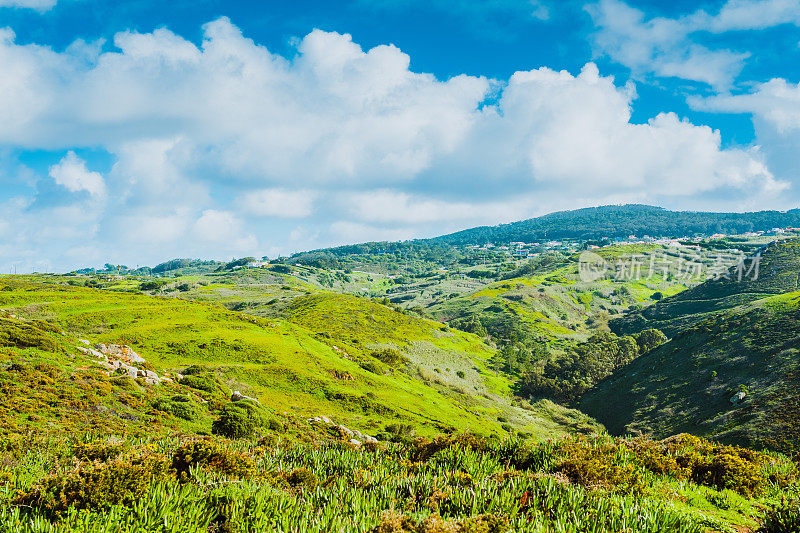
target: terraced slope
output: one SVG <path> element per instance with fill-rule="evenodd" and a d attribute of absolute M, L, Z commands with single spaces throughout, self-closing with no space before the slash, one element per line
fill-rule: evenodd
<path fill-rule="evenodd" d="M 695 324 L 714 313 L 727 310 L 769 296 L 798 290 L 798 277 L 800 273 L 800 239 L 792 239 L 774 243 L 765 248 L 758 259 L 751 258 L 745 261 L 741 269 L 742 277 L 735 268 L 728 277 L 710 281 L 665 299 L 645 309 L 634 311 L 610 322 L 611 330 L 619 334 L 627 334 L 650 328 L 658 328 L 671 337 L 683 329 Z M 757 277 L 750 274 L 757 272 Z"/>
<path fill-rule="evenodd" d="M 685 432 L 733 443 L 741 443 L 757 447 L 763 446 L 791 453 L 800 452 L 800 292 L 793 292 L 760 300 L 737 310 L 712 316 L 679 333 L 669 342 L 645 354 L 614 374 L 585 395 L 581 408 L 599 419 L 613 433 L 639 432 L 656 436 L 665 436 Z M 740 391 L 746 393 L 742 402 L 732 403 L 731 398 Z"/>
<path fill-rule="evenodd" d="M 429 433 L 455 427 L 468 427 L 484 433 L 502 432 L 497 416 L 511 407 L 482 398 L 479 403 L 472 400 L 484 390 L 501 397 L 509 384 L 483 373 L 480 361 L 491 351 L 474 336 L 443 332 L 443 325 L 410 318 L 379 305 L 367 312 L 380 317 L 380 323 L 396 320 L 395 326 L 378 330 L 375 336 L 359 338 L 362 327 L 349 330 L 360 342 L 346 345 L 325 329 L 329 326 L 335 332 L 333 317 L 327 316 L 314 326 L 310 313 L 297 313 L 297 323 L 284 319 L 269 319 L 236 313 L 216 305 L 178 299 L 74 287 L 57 283 L 59 279 L 0 277 L 0 307 L 26 320 L 39 319 L 55 326 L 71 337 L 78 336 L 97 342 L 130 345 L 159 371 L 179 371 L 193 364 L 209 367 L 232 387 L 259 398 L 266 407 L 302 415 L 327 414 L 352 427 L 373 433 L 392 423 L 412 424 Z M 400 337 L 419 343 L 428 343 L 442 353 L 448 353 L 453 361 L 473 360 L 471 379 L 484 389 L 456 391 L 443 382 L 439 384 L 396 369 L 378 373 L 361 368 L 369 354 L 352 348 L 395 341 Z M 587 419 L 565 411 L 556 414 L 567 423 L 554 422 L 554 414 L 543 410 L 514 417 L 516 426 L 549 436 L 566 433 L 577 419 Z M 351 317 L 364 300 L 352 298 L 349 308 L 332 306 L 328 310 Z M 75 354 L 74 340 L 64 357 Z M 379 336 L 400 328 L 401 335 Z"/>

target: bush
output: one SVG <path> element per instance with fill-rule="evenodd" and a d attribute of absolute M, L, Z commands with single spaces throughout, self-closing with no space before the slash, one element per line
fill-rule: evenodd
<path fill-rule="evenodd" d="M 153 403 L 153 407 L 157 410 L 165 412 L 179 418 L 189 421 L 193 421 L 198 419 L 202 416 L 203 408 L 187 396 L 181 395 L 176 395 L 169 398 L 160 398 Z"/>
<path fill-rule="evenodd" d="M 256 429 L 263 427 L 268 423 L 268 418 L 262 408 L 253 402 L 248 400 L 240 400 L 238 401 L 229 403 L 223 407 L 218 418 L 212 425 L 212 433 L 222 435 L 231 438 L 243 438 L 252 436 Z"/>
<path fill-rule="evenodd" d="M 172 467 L 176 472 L 179 480 L 183 482 L 189 479 L 190 468 L 202 467 L 230 478 L 243 478 L 252 473 L 254 466 L 251 460 L 245 455 L 231 451 L 210 440 L 198 440 L 186 442 L 174 452 L 172 460 Z"/>
<path fill-rule="evenodd" d="M 464 371 L 459 370 L 459 371 L 456 372 L 457 377 L 458 377 L 461 379 L 465 379 L 465 375 L 466 376 Z"/>
<path fill-rule="evenodd" d="M 632 464 L 625 462 L 620 458 L 621 454 L 617 443 L 609 439 L 585 439 L 578 438 L 562 442 L 559 451 L 560 460 L 554 471 L 564 474 L 573 483 L 589 488 L 603 488 L 623 493 L 641 493 L 643 489 L 643 483 L 637 468 Z"/>
<path fill-rule="evenodd" d="M 130 506 L 146 495 L 154 478 L 167 477 L 170 473 L 167 462 L 157 455 L 133 460 L 126 458 L 119 458 L 107 463 L 85 463 L 71 472 L 49 476 L 39 481 L 29 490 L 18 494 L 13 501 L 14 505 L 28 506 L 40 510 L 48 515 L 59 515 L 71 507 L 104 511 L 115 505 Z"/>
<path fill-rule="evenodd" d="M 410 363 L 409 359 L 402 355 L 396 350 L 387 348 L 377 351 L 373 351 L 370 356 L 381 361 L 389 366 L 394 367 L 406 365 Z"/>
<path fill-rule="evenodd" d="M 167 283 L 164 281 L 158 281 L 154 280 L 152 281 L 148 281 L 144 282 L 139 285 L 139 290 L 144 291 L 152 291 L 160 289 L 160 288 Z"/>
<path fill-rule="evenodd" d="M 651 294 L 650 298 L 653 300 L 658 301 L 663 299 L 663 293 L 657 291 L 652 294 Z"/>
<path fill-rule="evenodd" d="M 664 333 L 655 328 L 642 331 L 635 335 L 634 337 L 639 348 L 639 353 L 643 354 L 668 341 L 668 339 Z"/>
<path fill-rule="evenodd" d="M 380 365 L 372 361 L 367 361 L 360 364 L 361 368 L 369 372 L 380 375 L 384 375 L 384 372 Z"/>
<path fill-rule="evenodd" d="M 83 461 L 98 461 L 105 462 L 118 456 L 124 451 L 124 445 L 115 443 L 77 443 L 73 449 L 73 456 Z"/>
<path fill-rule="evenodd" d="M 43 323 L 37 323 L 37 325 L 0 318 L 0 346 L 4 346 L 22 348 L 37 348 L 49 352 L 54 352 L 58 351 L 58 344 L 47 334 L 47 330 L 36 326 L 41 326 L 48 327 Z"/>
<path fill-rule="evenodd" d="M 294 487 L 301 486 L 312 488 L 317 485 L 318 481 L 316 476 L 312 471 L 307 468 L 297 468 L 284 477 L 288 483 Z"/>

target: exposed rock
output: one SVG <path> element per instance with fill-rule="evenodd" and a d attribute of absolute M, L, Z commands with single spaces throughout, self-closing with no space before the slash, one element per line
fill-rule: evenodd
<path fill-rule="evenodd" d="M 740 391 L 735 394 L 730 400 L 731 403 L 735 405 L 741 403 L 747 395 L 745 391 Z"/>
<path fill-rule="evenodd" d="M 352 437 L 354 436 L 354 432 L 350 429 L 344 426 L 340 425 L 336 427 L 339 429 L 340 429 L 345 432 L 348 436 Z"/>
<path fill-rule="evenodd" d="M 240 392 L 238 391 L 234 391 L 231 396 L 231 401 L 248 400 L 252 401 L 256 403 L 260 403 L 258 399 L 248 396 L 244 395 Z"/>
<path fill-rule="evenodd" d="M 98 358 L 105 360 L 107 360 L 107 356 L 96 350 L 90 348 L 78 347 L 77 346 L 77 350 L 87 355 L 91 355 Z"/>
<path fill-rule="evenodd" d="M 333 423 L 332 422 L 331 419 L 325 416 L 320 416 L 321 421 L 329 425 Z"/>
<path fill-rule="evenodd" d="M 125 361 L 130 363 L 145 362 L 145 359 L 140 356 L 127 345 L 115 345 L 97 344 L 94 348 L 101 353 L 107 355 L 115 356 Z"/>
<path fill-rule="evenodd" d="M 85 339 L 80 339 L 79 337 L 78 341 L 88 346 L 92 345 L 90 341 Z"/>
<path fill-rule="evenodd" d="M 354 438 L 353 438 L 348 442 L 352 445 L 356 447 L 360 447 L 362 443 L 358 440 Z"/>

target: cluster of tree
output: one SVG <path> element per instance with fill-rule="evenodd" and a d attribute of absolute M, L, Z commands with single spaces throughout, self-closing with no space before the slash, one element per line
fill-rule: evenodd
<path fill-rule="evenodd" d="M 531 331 L 518 317 L 507 312 L 505 308 L 500 307 L 491 309 L 479 314 L 471 314 L 449 322 L 452 327 L 483 337 L 489 337 L 498 347 L 497 353 L 489 363 L 493 370 L 515 375 L 523 375 L 532 371 L 540 362 L 548 357 L 548 351 L 546 342 L 534 335 Z"/>
<path fill-rule="evenodd" d="M 453 244 L 527 242 L 557 239 L 601 239 L 605 237 L 625 237 L 629 235 L 644 235 L 677 237 L 718 233 L 734 234 L 760 230 L 766 231 L 775 227 L 800 227 L 800 208 L 785 212 L 767 211 L 744 213 L 676 212 L 657 207 L 642 205 L 615 205 L 559 212 L 528 220 L 495 226 L 478 227 L 433 239 L 436 243 Z"/>
<path fill-rule="evenodd" d="M 567 405 L 575 405 L 582 395 L 596 384 L 613 373 L 617 369 L 629 363 L 636 358 L 666 341 L 666 336 L 657 329 L 648 329 L 634 335 L 618 336 L 612 333 L 602 333 L 594 335 L 584 343 L 580 343 L 563 353 L 548 360 L 543 369 L 526 372 L 517 383 L 515 388 L 518 395 L 526 397 L 546 397 Z"/>
<path fill-rule="evenodd" d="M 236 259 L 229 262 L 221 266 L 216 269 L 217 272 L 225 271 L 229 271 L 234 269 L 238 267 L 243 267 L 250 263 L 255 261 L 255 257 L 243 257 L 245 258 Z"/>
<path fill-rule="evenodd" d="M 151 269 L 152 273 L 164 273 L 175 270 L 192 267 L 214 265 L 216 261 L 206 261 L 182 258 L 180 259 L 173 259 L 159 264 Z"/>

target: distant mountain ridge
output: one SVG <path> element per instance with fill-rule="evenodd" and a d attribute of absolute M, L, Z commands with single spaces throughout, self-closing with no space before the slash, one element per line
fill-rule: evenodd
<path fill-rule="evenodd" d="M 522 242 L 540 241 L 547 239 L 591 239 L 623 237 L 634 235 L 666 236 L 677 237 L 716 233 L 737 234 L 754 231 L 767 231 L 776 227 L 800 227 L 800 208 L 787 211 L 767 211 L 736 213 L 681 211 L 670 211 L 660 207 L 638 204 L 612 205 L 557 212 L 526 220 L 494 226 L 481 226 L 426 240 L 439 243 L 456 244 Z"/>

